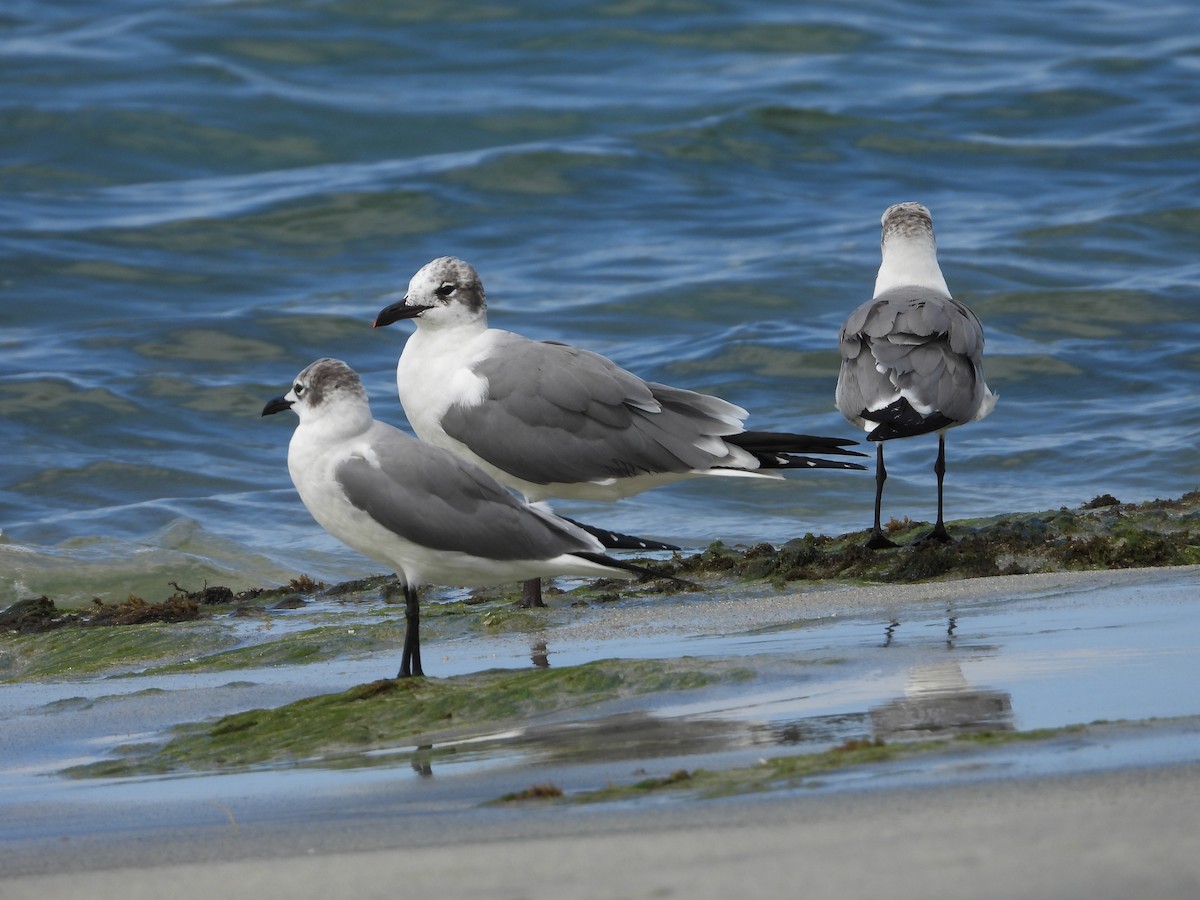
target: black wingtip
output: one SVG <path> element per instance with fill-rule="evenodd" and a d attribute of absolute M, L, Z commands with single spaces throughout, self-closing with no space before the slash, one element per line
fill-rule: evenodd
<path fill-rule="evenodd" d="M 808 435 L 784 432 L 747 431 L 727 436 L 723 440 L 752 453 L 817 454 L 848 456 L 864 456 L 861 452 L 845 448 L 855 446 L 859 443 L 852 439 Z"/>
<path fill-rule="evenodd" d="M 669 551 L 679 551 L 681 547 L 625 534 L 589 525 L 564 516 L 559 516 L 572 524 L 586 531 L 598 539 L 606 549 L 615 550 Z"/>
<path fill-rule="evenodd" d="M 774 456 L 762 456 L 758 457 L 763 464 L 763 468 L 786 469 L 828 469 L 861 471 L 866 470 L 866 466 L 856 463 L 839 460 L 829 460 L 821 458 L 783 454 Z M 867 454 L 855 453 L 856 456 L 863 457 Z"/>
<path fill-rule="evenodd" d="M 604 554 L 585 551 L 578 551 L 570 555 L 603 565 L 624 570 L 638 575 L 644 579 L 666 579 L 689 589 L 698 589 L 697 584 L 676 577 L 668 573 L 656 571 L 647 567 L 608 556 Z"/>

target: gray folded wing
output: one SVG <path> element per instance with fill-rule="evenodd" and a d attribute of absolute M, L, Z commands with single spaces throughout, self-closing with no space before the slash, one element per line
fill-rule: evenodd
<path fill-rule="evenodd" d="M 843 363 L 837 391 L 837 406 L 846 416 L 858 416 L 863 409 L 874 410 L 893 402 L 902 390 L 920 405 L 939 412 L 955 422 L 969 422 L 978 411 L 984 392 L 981 364 L 984 339 L 982 326 L 973 312 L 963 304 L 939 292 L 917 287 L 893 288 L 854 310 L 840 332 L 839 342 Z"/>
<path fill-rule="evenodd" d="M 719 437 L 740 432 L 747 411 L 718 398 L 644 381 L 596 353 L 556 343 L 531 341 L 513 334 L 501 337 L 493 354 L 473 367 L 474 372 L 488 381 L 488 397 L 479 405 L 450 407 L 442 419 L 442 429 L 494 466 L 531 483 L 570 483 L 663 472 L 679 473 L 710 466 L 728 453 Z"/>
<path fill-rule="evenodd" d="M 598 550 L 598 544 L 570 525 L 524 505 L 479 468 L 443 450 L 415 441 L 385 425 L 373 433 L 374 460 L 355 454 L 336 467 L 335 476 L 349 502 L 389 530 L 410 542 L 437 550 L 466 552 L 482 558 L 500 560 L 549 559 L 565 553 Z"/>

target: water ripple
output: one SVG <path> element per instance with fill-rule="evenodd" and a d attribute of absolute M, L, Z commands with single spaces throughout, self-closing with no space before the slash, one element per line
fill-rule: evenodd
<path fill-rule="evenodd" d="M 646 376 L 727 395 L 751 410 L 756 426 L 850 434 L 831 402 L 837 366 L 835 334 L 848 310 L 869 295 L 878 263 L 878 217 L 888 203 L 917 198 L 933 208 L 947 281 L 986 323 L 988 380 L 1003 398 L 993 417 L 951 434 L 950 517 L 1078 503 L 1107 490 L 1128 501 L 1197 488 L 1195 458 L 1200 212 L 1195 87 L 1200 45 L 1187 4 L 1136 7 L 1099 0 L 990 8 L 872 1 L 857 4 L 543 3 L 465 7 L 432 0 L 403 4 L 106 0 L 61 4 L 17 0 L 0 13 L 0 185 L 0 425 L 7 455 L 0 481 L 0 521 L 7 543 L 43 560 L 69 558 L 75 540 L 109 548 L 115 578 L 128 542 L 162 542 L 170 521 L 195 522 L 195 548 L 211 537 L 214 568 L 228 575 L 224 542 L 245 540 L 246 558 L 227 564 L 249 582 L 304 563 L 310 552 L 340 574 L 370 565 L 324 541 L 293 495 L 285 469 L 287 425 L 257 418 L 263 402 L 317 355 L 342 356 L 362 371 L 379 417 L 404 424 L 391 379 L 404 328 L 371 331 L 371 316 L 429 258 L 452 252 L 483 272 L 495 325 L 603 351 Z M 870 517 L 871 478 L 811 478 L 776 491 L 691 484 L 592 510 L 597 521 L 663 537 L 787 540 L 799 531 L 859 527 Z M 933 479 L 928 441 L 895 448 L 888 506 L 925 517 Z M 79 590 L 100 570 L 81 566 Z"/>

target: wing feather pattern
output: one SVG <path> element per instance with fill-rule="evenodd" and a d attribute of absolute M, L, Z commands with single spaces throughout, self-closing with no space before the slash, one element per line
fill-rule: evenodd
<path fill-rule="evenodd" d="M 849 416 L 859 416 L 863 410 L 880 410 L 903 396 L 926 417 L 937 412 L 954 423 L 970 421 L 978 412 L 986 391 L 980 366 L 984 342 L 982 326 L 972 310 L 940 292 L 918 287 L 893 288 L 860 306 L 849 316 L 838 338 L 843 360 L 837 399 L 838 407 Z"/>
<path fill-rule="evenodd" d="M 549 559 L 565 553 L 596 550 L 598 545 L 570 525 L 522 503 L 481 470 L 446 451 L 409 439 L 398 432 L 398 441 L 374 441 L 375 456 L 351 455 L 336 468 L 335 477 L 349 502 L 372 517 L 376 522 L 404 539 L 437 550 L 466 552 L 479 557 L 500 560 Z"/>
<path fill-rule="evenodd" d="M 652 473 L 683 472 L 712 466 L 730 453 L 719 437 L 740 432 L 746 410 L 717 398 L 644 381 L 599 354 L 557 343 L 532 341 L 508 334 L 494 353 L 474 366 L 474 373 L 488 381 L 488 395 L 480 404 L 452 406 L 443 416 L 442 426 L 448 435 L 469 445 L 473 452 L 496 467 L 526 481 L 539 484 L 590 481 Z"/>

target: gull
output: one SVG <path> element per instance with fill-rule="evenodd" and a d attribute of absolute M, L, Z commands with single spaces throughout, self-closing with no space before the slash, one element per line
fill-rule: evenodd
<path fill-rule="evenodd" d="M 463 260 L 444 256 L 425 265 L 411 279 L 404 297 L 377 313 L 375 328 L 412 318 L 417 327 L 406 343 L 397 365 L 398 395 L 412 428 L 422 440 L 447 449 L 476 464 L 532 502 L 549 499 L 614 500 L 681 479 L 700 476 L 734 476 L 779 479 L 778 469 L 863 469 L 858 464 L 806 455 L 862 456 L 847 448 L 854 440 L 743 430 L 748 411 L 717 397 L 646 381 L 599 354 L 558 342 L 538 341 L 488 326 L 484 287 L 475 269 Z"/>
<path fill-rule="evenodd" d="M 397 365 L 398 394 L 416 435 L 471 460 L 533 502 L 550 498 L 613 500 L 686 477 L 719 475 L 779 478 L 780 468 L 863 468 L 852 463 L 805 457 L 794 454 L 862 455 L 843 448 L 856 442 L 844 439 L 744 431 L 745 410 L 720 398 L 645 381 L 598 354 L 558 342 L 532 340 L 514 333 L 488 327 L 484 289 L 476 270 L 463 260 L 445 256 L 429 263 L 413 275 L 404 298 L 380 311 L 374 323 L 377 328 L 411 317 L 418 327 L 408 339 Z"/>
<path fill-rule="evenodd" d="M 300 417 L 288 447 L 288 470 L 301 499 L 318 524 L 349 547 L 394 569 L 405 589 L 406 629 L 399 677 L 423 675 L 420 656 L 418 587 L 432 583 L 462 586 L 480 586 L 552 575 L 583 575 L 630 578 L 645 571 L 603 554 L 603 540 L 584 528 L 521 500 L 479 468 L 445 450 L 418 441 L 398 429 L 373 418 L 367 395 L 357 374 L 341 360 L 322 358 L 305 367 L 286 394 L 270 400 L 262 410 L 262 417 L 290 409 Z"/>
<path fill-rule="evenodd" d="M 966 305 L 952 298 L 937 261 L 931 213 L 916 201 L 890 206 L 882 216 L 881 262 L 872 299 L 854 309 L 839 332 L 841 367 L 835 395 L 836 406 L 851 423 L 868 431 L 868 440 L 876 442 L 876 487 L 873 530 L 867 546 L 872 549 L 897 546 L 883 535 L 880 522 L 882 493 L 885 480 L 884 441 L 936 432 L 940 444 L 934 468 L 937 479 L 937 522 L 923 540 L 951 541 L 943 520 L 943 483 L 945 471 L 945 434 L 948 429 L 990 415 L 998 399 L 985 384 L 982 368 L 984 336 L 980 321 Z"/>

